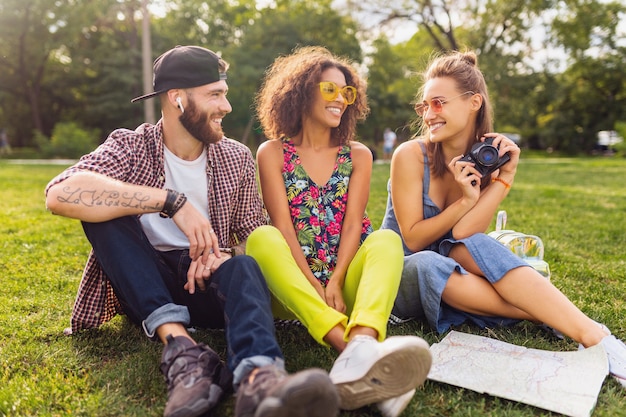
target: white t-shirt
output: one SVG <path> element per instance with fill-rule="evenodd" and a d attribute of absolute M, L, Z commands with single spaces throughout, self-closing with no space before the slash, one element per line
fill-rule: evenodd
<path fill-rule="evenodd" d="M 164 188 L 169 188 L 184 193 L 187 198 L 187 204 L 191 203 L 202 215 L 209 219 L 207 203 L 207 179 L 206 170 L 207 156 L 205 151 L 195 160 L 191 161 L 183 160 L 164 147 L 165 183 Z M 157 250 L 164 251 L 178 249 L 189 249 L 189 240 L 171 218 L 163 218 L 157 212 L 141 215 L 140 221 L 150 242 Z"/>

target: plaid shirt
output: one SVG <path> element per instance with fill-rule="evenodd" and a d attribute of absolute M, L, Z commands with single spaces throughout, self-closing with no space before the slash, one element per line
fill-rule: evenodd
<path fill-rule="evenodd" d="M 231 139 L 225 138 L 207 147 L 207 188 L 208 208 L 211 224 L 217 235 L 220 247 L 229 247 L 245 240 L 252 231 L 266 221 L 257 187 L 255 165 L 251 152 L 245 145 Z M 46 188 L 46 193 L 51 186 L 64 180 L 79 171 L 93 171 L 132 184 L 163 188 L 165 180 L 162 120 L 155 125 L 144 123 L 134 131 L 123 129 L 114 130 L 102 145 L 50 181 Z M 72 331 L 100 326 L 123 311 L 110 283 L 96 259 L 92 249 L 85 267 L 72 314 L 71 323 Z"/>

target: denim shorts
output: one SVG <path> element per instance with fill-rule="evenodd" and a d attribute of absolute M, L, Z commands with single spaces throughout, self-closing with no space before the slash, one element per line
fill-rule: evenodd
<path fill-rule="evenodd" d="M 484 316 L 464 312 L 451 307 L 442 302 L 442 294 L 449 278 L 454 271 L 466 275 L 467 271 L 453 259 L 448 257 L 450 251 L 455 244 L 464 244 L 476 263 L 484 273 L 486 279 L 492 283 L 498 282 L 506 273 L 515 268 L 528 265 L 525 261 L 518 257 L 503 245 L 485 234 L 476 234 L 460 240 L 448 239 L 441 242 L 438 252 L 426 250 L 418 252 L 405 256 L 403 272 L 397 298 L 393 309 L 392 314 L 402 319 L 415 318 L 425 318 L 431 327 L 440 333 L 444 333 L 452 326 L 456 326 L 468 321 L 482 327 L 489 327 L 515 324 L 521 320 L 500 317 Z"/>

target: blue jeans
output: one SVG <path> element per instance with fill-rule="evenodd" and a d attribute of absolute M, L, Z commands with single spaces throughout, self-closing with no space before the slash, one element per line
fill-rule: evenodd
<path fill-rule="evenodd" d="M 153 337 L 158 327 L 163 324 L 174 322 L 206 328 L 225 330 L 228 354 L 227 365 L 234 375 L 235 385 L 254 368 L 273 363 L 282 367 L 282 354 L 275 337 L 274 323 L 270 305 L 270 293 L 258 266 L 252 258 L 244 255 L 235 257 L 225 262 L 211 275 L 206 291 L 189 294 L 183 287 L 187 280 L 186 276 L 191 260 L 187 250 L 160 252 L 152 247 L 136 217 L 130 216 L 99 223 L 83 222 L 83 229 L 125 312 L 132 321 L 143 326 L 148 336 Z"/>

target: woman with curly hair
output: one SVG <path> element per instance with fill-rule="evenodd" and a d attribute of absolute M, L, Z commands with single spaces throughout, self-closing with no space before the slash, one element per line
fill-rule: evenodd
<path fill-rule="evenodd" d="M 364 119 L 369 111 L 366 95 L 366 84 L 347 60 L 334 55 L 323 47 L 302 47 L 290 55 L 277 58 L 268 70 L 256 100 L 258 116 L 268 140 L 259 147 L 257 154 L 262 196 L 273 226 L 262 226 L 250 234 L 246 252 L 257 260 L 273 296 L 275 316 L 282 318 L 296 318 L 304 325 L 315 340 L 340 352 L 330 372 L 331 378 L 338 388 L 342 409 L 354 409 L 376 402 L 385 416 L 397 416 L 408 404 L 417 386 L 424 382 L 431 364 L 428 344 L 417 336 L 397 336 L 386 338 L 387 322 L 397 293 L 402 266 L 402 246 L 398 235 L 390 231 L 374 231 L 365 211 L 368 199 L 373 155 L 366 146 L 354 140 L 357 121 Z"/>

